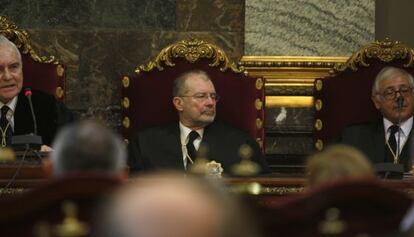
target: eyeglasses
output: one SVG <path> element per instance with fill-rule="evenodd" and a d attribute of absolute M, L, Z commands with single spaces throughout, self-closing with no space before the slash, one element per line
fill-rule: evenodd
<path fill-rule="evenodd" d="M 387 100 L 392 100 L 396 99 L 397 95 L 397 93 L 400 93 L 403 97 L 408 96 L 412 94 L 413 90 L 413 88 L 409 86 L 405 86 L 403 85 L 397 90 L 396 90 L 393 88 L 389 88 L 385 90 L 381 93 L 377 93 L 375 94 L 380 95 Z"/>
<path fill-rule="evenodd" d="M 214 93 L 196 93 L 196 94 L 189 96 L 177 96 L 180 97 L 190 97 L 198 101 L 205 101 L 209 99 L 207 98 L 210 98 L 216 102 L 218 102 L 220 98 L 220 96 L 218 94 Z"/>

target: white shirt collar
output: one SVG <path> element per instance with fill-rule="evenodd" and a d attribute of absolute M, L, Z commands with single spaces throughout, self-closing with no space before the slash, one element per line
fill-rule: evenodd
<path fill-rule="evenodd" d="M 188 141 L 188 137 L 189 133 L 193 130 L 184 125 L 180 122 L 179 121 L 180 133 L 180 137 L 181 143 L 182 145 L 186 145 Z M 200 136 L 200 137 L 196 139 L 201 141 L 203 137 L 204 132 L 204 128 L 196 130 L 195 130 Z"/>
<path fill-rule="evenodd" d="M 413 117 L 410 117 L 410 118 L 400 124 L 400 128 L 402 132 L 405 137 L 409 137 L 407 136 L 409 135 L 413 125 Z M 384 123 L 385 134 L 388 134 L 388 130 L 390 126 L 394 125 L 393 123 L 384 117 L 383 119 Z"/>
<path fill-rule="evenodd" d="M 12 112 L 13 112 L 14 114 L 15 110 L 17 104 L 18 96 L 15 96 L 12 100 L 5 104 L 4 103 L 0 101 L 0 108 L 1 108 L 5 105 L 7 105 Z"/>

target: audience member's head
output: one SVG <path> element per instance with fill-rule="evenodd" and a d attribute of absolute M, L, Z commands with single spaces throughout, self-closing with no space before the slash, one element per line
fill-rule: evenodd
<path fill-rule="evenodd" d="M 181 174 L 161 174 L 140 177 L 136 182 L 132 182 L 119 190 L 104 208 L 103 221 L 97 225 L 101 228 L 97 236 L 110 237 L 193 237 L 240 237 L 255 236 L 253 225 L 246 220 L 236 200 L 231 197 L 227 190 L 222 187 L 216 186 L 209 182 L 191 177 L 185 177 Z"/>
<path fill-rule="evenodd" d="M 306 164 L 307 180 L 308 187 L 313 187 L 323 183 L 325 183 L 351 177 L 359 177 L 376 178 L 373 166 L 362 152 L 348 145 L 332 145 L 323 151 L 312 156 L 308 159 Z"/>
<path fill-rule="evenodd" d="M 0 34 L 0 101 L 3 103 L 7 103 L 17 96 L 21 90 L 23 85 L 23 68 L 21 56 L 20 52 L 14 43 L 10 41 L 4 36 Z"/>
<path fill-rule="evenodd" d="M 185 126 L 195 130 L 198 129 L 203 128 L 214 121 L 216 113 L 216 103 L 219 98 L 215 90 L 213 83 L 206 72 L 199 70 L 192 70 L 182 74 L 174 81 L 173 92 L 173 103 L 179 115 L 180 122 Z"/>
<path fill-rule="evenodd" d="M 376 77 L 372 90 L 372 99 L 376 108 L 380 111 L 385 118 L 396 124 L 400 120 L 403 122 L 412 116 L 414 112 L 414 100 L 413 91 L 414 85 L 413 76 L 405 70 L 399 68 L 388 66 L 381 70 Z M 398 97 L 402 99 L 402 108 L 399 110 L 396 102 Z"/>
<path fill-rule="evenodd" d="M 94 172 L 112 174 L 123 174 L 126 164 L 126 154 L 125 147 L 120 137 L 108 128 L 101 124 L 93 121 L 83 121 L 81 122 L 72 124 L 62 129 L 55 139 L 53 146 L 54 150 L 51 154 L 52 170 L 54 176 L 63 176 L 71 173 Z"/>

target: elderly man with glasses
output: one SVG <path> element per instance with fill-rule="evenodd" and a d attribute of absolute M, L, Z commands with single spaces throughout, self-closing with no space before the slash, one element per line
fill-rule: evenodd
<path fill-rule="evenodd" d="M 354 146 L 364 152 L 370 159 L 374 163 L 388 163 L 403 164 L 406 171 L 411 170 L 410 150 L 412 135 L 413 124 L 414 102 L 413 90 L 414 86 L 413 76 L 406 71 L 402 69 L 394 67 L 384 67 L 378 74 L 375 80 L 372 90 L 372 100 L 375 106 L 381 113 L 383 117 L 380 120 L 351 126 L 345 128 L 341 135 L 340 142 Z"/>
<path fill-rule="evenodd" d="M 248 134 L 230 126 L 215 120 L 216 112 L 216 104 L 219 100 L 219 95 L 217 95 L 212 81 L 209 77 L 206 72 L 198 70 L 192 70 L 182 74 L 174 81 L 172 102 L 179 115 L 179 122 L 165 125 L 160 127 L 150 128 L 139 132 L 131 141 L 128 148 L 129 152 L 128 163 L 133 174 L 143 170 L 163 169 L 188 170 L 197 157 L 197 151 L 201 144 L 206 145 L 208 152 L 206 157 L 210 160 L 214 160 L 222 165 L 225 173 L 230 174 L 232 165 L 239 163 L 241 159 L 238 153 L 241 145 L 246 144 L 252 148 L 253 152 L 251 160 L 255 162 L 260 166 L 262 171 L 267 171 L 267 166 L 263 156 L 257 143 Z"/>

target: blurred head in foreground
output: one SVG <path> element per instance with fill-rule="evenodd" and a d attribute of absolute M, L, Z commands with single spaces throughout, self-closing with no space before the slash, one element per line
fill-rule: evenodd
<path fill-rule="evenodd" d="M 104 207 L 103 213 L 104 217 L 98 225 L 98 236 L 111 237 L 119 236 L 126 237 L 235 237 L 244 237 L 256 236 L 252 224 L 247 221 L 237 201 L 222 187 L 209 182 L 191 177 L 185 177 L 181 174 L 169 173 L 141 176 L 137 181 L 125 186 L 114 195 Z"/>
<path fill-rule="evenodd" d="M 57 136 L 53 145 L 54 150 L 51 154 L 51 171 L 54 176 L 61 176 L 73 173 L 92 172 L 102 173 L 111 175 L 116 174 L 120 174 L 124 172 L 126 164 L 126 156 L 125 147 L 120 137 L 108 128 L 100 123 L 89 120 L 86 120 L 81 122 L 72 124 L 64 128 Z"/>
<path fill-rule="evenodd" d="M 364 154 L 358 150 L 348 145 L 332 145 L 323 151 L 312 156 L 308 159 L 306 164 L 307 184 L 310 188 L 327 182 L 338 181 L 338 180 L 350 177 L 360 177 L 375 178 L 375 172 L 372 165 Z"/>

